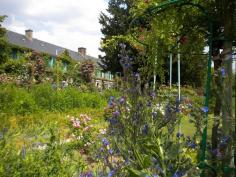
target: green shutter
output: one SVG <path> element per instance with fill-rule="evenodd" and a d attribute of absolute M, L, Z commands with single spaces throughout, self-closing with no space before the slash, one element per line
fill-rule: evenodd
<path fill-rule="evenodd" d="M 98 70 L 96 70 L 96 77 L 99 78 L 100 78 L 100 71 Z"/>
<path fill-rule="evenodd" d="M 62 70 L 63 72 L 67 72 L 68 63 L 66 62 L 62 62 Z"/>
<path fill-rule="evenodd" d="M 55 58 L 53 57 L 52 56 L 50 60 L 49 58 L 49 61 L 48 66 L 51 68 L 53 68 L 55 63 Z"/>
<path fill-rule="evenodd" d="M 16 59 L 14 60 L 18 59 L 17 55 L 17 51 L 18 50 L 14 49 L 12 51 L 12 59 Z"/>

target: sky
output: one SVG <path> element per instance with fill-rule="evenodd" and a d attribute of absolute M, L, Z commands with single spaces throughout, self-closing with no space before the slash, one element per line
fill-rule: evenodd
<path fill-rule="evenodd" d="M 8 16 L 3 25 L 7 29 L 24 35 L 26 29 L 33 29 L 33 37 L 50 43 L 54 44 L 76 51 L 78 50 L 78 47 L 83 47 L 87 48 L 87 54 L 96 57 L 100 54 L 99 48 L 102 35 L 100 31 L 101 27 L 98 21 L 99 15 L 101 11 L 105 12 L 107 8 L 107 0 L 0 0 L 0 15 L 6 15 Z"/>

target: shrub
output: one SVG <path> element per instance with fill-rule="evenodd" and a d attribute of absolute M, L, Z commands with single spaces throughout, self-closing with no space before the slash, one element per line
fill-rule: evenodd
<path fill-rule="evenodd" d="M 18 114 L 22 115 L 31 113 L 39 111 L 66 111 L 71 109 L 82 108 L 101 108 L 105 106 L 107 98 L 107 93 L 103 94 L 98 92 L 81 92 L 78 88 L 74 87 L 67 87 L 69 88 L 55 90 L 51 85 L 47 84 L 38 84 L 40 85 L 35 85 L 28 89 L 22 87 L 18 87 L 14 85 L 0 85 L 0 110 L 4 113 L 14 114 Z"/>

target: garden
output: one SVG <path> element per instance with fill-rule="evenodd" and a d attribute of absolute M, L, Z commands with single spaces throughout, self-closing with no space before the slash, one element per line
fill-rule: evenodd
<path fill-rule="evenodd" d="M 234 33 L 229 32 L 235 29 L 228 24 L 221 24 L 211 18 L 224 18 L 217 13 L 222 11 L 228 17 L 224 9 L 216 5 L 219 11 L 211 9 L 216 2 L 208 2 L 175 0 L 165 1 L 153 0 L 121 1 L 109 0 L 108 11 L 112 16 L 101 13 L 99 20 L 102 25 L 102 31 L 105 37 L 101 44 L 101 49 L 108 55 L 101 57 L 100 66 L 116 74 L 114 89 L 98 89 L 93 82 L 95 66 L 93 62 L 87 60 L 77 64 L 65 50 L 57 59 L 57 63 L 55 67 L 46 66 L 49 61 L 47 55 L 31 51 L 24 52 L 19 60 L 14 60 L 6 55 L 11 49 L 5 41 L 1 41 L 0 46 L 4 46 L 0 57 L 5 59 L 0 60 L 0 176 L 7 177 L 47 176 L 72 177 L 171 177 L 231 177 L 235 175 L 235 102 L 235 74 L 232 70 L 232 64 L 235 59 L 234 54 Z M 67 72 L 62 70 L 64 61 L 69 64 Z M 122 22 L 120 28 L 113 24 L 118 19 Z M 218 31 L 223 26 L 226 30 Z M 129 18 L 123 16 L 128 14 Z"/>

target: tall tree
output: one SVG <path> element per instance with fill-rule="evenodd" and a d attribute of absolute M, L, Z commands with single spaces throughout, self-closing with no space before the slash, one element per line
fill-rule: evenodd
<path fill-rule="evenodd" d="M 5 16 L 0 16 L 0 65 L 6 62 L 9 56 L 9 47 L 8 45 L 5 37 L 6 33 L 6 29 L 2 27 L 2 24 L 1 24 L 4 20 L 7 17 Z"/>
<path fill-rule="evenodd" d="M 108 45 L 109 41 L 118 36 L 127 34 L 128 31 L 131 18 L 130 11 L 133 1 L 131 0 L 110 0 L 108 3 L 108 7 L 107 12 L 103 12 L 101 13 L 99 18 L 99 22 L 102 26 L 101 31 L 104 36 L 102 39 L 102 44 L 100 50 L 101 51 L 106 55 L 102 56 L 100 54 L 99 58 L 101 59 L 100 65 L 103 69 L 105 71 L 111 71 L 114 75 L 118 72 L 122 73 L 122 69 L 121 65 L 119 61 L 120 60 L 119 56 L 121 48 L 119 43 L 126 43 L 127 49 L 128 50 L 130 50 L 130 55 L 135 55 L 136 51 L 126 42 L 121 39 L 116 40 L 113 44 L 114 45 Z"/>

